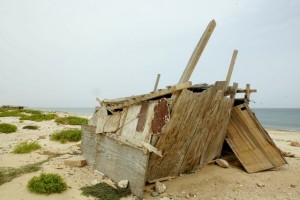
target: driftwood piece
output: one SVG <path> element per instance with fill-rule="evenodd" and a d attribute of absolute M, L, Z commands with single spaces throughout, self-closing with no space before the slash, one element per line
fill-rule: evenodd
<path fill-rule="evenodd" d="M 103 173 L 109 177 L 114 181 L 118 183 L 122 180 L 129 180 L 129 186 L 133 194 L 141 198 L 143 198 L 145 182 L 145 178 L 147 166 L 148 162 L 149 154 L 144 154 L 143 150 L 126 144 L 121 143 L 118 141 L 106 136 L 102 134 L 97 134 L 99 142 L 97 148 L 96 169 Z"/>

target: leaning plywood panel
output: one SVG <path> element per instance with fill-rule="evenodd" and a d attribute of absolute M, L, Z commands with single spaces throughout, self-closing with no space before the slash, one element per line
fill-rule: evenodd
<path fill-rule="evenodd" d="M 226 129 L 230 116 L 230 111 L 232 107 L 232 101 L 224 96 L 224 89 L 225 82 L 217 82 L 214 86 L 201 93 L 194 93 L 187 90 L 183 90 L 177 100 L 174 106 L 169 123 L 165 127 L 157 143 L 156 147 L 163 152 L 163 158 L 153 154 L 150 157 L 147 173 L 147 180 L 176 175 L 196 168 L 204 162 L 207 162 L 220 155 L 222 145 L 226 134 Z M 203 156 L 203 162 L 200 163 L 201 156 Z"/>
<path fill-rule="evenodd" d="M 100 171 L 109 177 L 116 182 L 123 180 L 129 180 L 129 186 L 131 189 L 133 194 L 141 198 L 143 197 L 145 182 L 145 178 L 149 155 L 144 154 L 143 150 L 131 146 L 120 142 L 114 139 L 102 134 L 97 134 L 98 140 L 96 163 L 96 169 Z"/>
<path fill-rule="evenodd" d="M 228 131 L 226 140 L 248 173 L 256 172 L 280 166 L 287 163 L 276 146 L 268 134 L 260 124 L 259 122 L 248 106 L 245 104 L 241 104 L 241 105 L 234 107 L 228 127 Z"/>
<path fill-rule="evenodd" d="M 83 125 L 82 128 L 82 141 L 81 139 L 82 154 L 87 160 L 88 164 L 93 166 L 95 163 L 96 153 L 96 149 L 97 143 L 95 135 L 96 127 L 94 126 L 87 125 Z"/>

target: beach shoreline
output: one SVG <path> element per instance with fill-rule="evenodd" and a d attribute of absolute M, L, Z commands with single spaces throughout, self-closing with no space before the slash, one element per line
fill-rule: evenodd
<path fill-rule="evenodd" d="M 38 162 L 50 157 L 41 152 L 46 150 L 59 153 L 60 155 L 52 158 L 49 162 L 44 163 L 41 171 L 23 175 L 10 181 L 0 186 L 0 195 L 3 199 L 20 200 L 37 200 L 42 198 L 51 200 L 62 199 L 69 199 L 90 200 L 94 198 L 81 195 L 80 187 L 93 184 L 104 181 L 113 184 L 110 180 L 96 171 L 91 166 L 77 167 L 68 167 L 64 165 L 65 159 L 80 155 L 80 142 L 74 142 L 63 144 L 50 140 L 49 137 L 53 132 L 69 128 L 80 128 L 80 126 L 65 125 L 57 124 L 53 120 L 40 122 L 26 121 L 20 122 L 18 117 L 0 117 L 0 123 L 12 123 L 18 127 L 18 132 L 7 134 L 0 133 L 0 167 L 17 167 Z M 191 174 L 184 174 L 174 179 L 163 182 L 167 187 L 166 192 L 155 198 L 150 196 L 153 185 L 149 185 L 145 187 L 145 199 L 159 199 L 165 197 L 171 199 L 296 199 L 300 197 L 300 147 L 290 145 L 293 142 L 300 142 L 300 131 L 288 131 L 272 129 L 266 129 L 273 140 L 280 150 L 294 154 L 294 157 L 286 157 L 288 164 L 274 169 L 252 174 L 248 174 L 236 160 L 229 162 L 230 167 L 225 169 L 211 163 L 197 170 Z M 51 172 L 60 174 L 66 181 L 68 185 L 68 190 L 60 194 L 55 194 L 46 196 L 34 194 L 29 192 L 26 187 L 28 180 L 32 177 L 40 174 L 42 172 Z M 42 151 L 38 150 L 28 154 L 13 154 L 11 152 L 15 145 L 22 141 L 38 141 L 42 146 Z M 92 117 L 83 115 L 64 112 L 54 112 L 59 116 L 64 116 L 73 115 L 88 118 Z M 39 125 L 39 130 L 26 130 L 21 128 L 27 125 Z M 131 196 L 126 199 L 136 199 Z"/>

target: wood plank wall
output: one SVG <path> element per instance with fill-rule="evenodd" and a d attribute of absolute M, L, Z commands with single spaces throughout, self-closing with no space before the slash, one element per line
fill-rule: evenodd
<path fill-rule="evenodd" d="M 151 180 L 168 176 L 174 176 L 196 168 L 212 160 L 220 155 L 230 117 L 230 113 L 232 108 L 233 100 L 224 96 L 225 90 L 225 82 L 216 82 L 215 86 L 200 93 L 194 93 L 187 90 L 183 90 L 175 104 L 171 115 L 171 119 L 164 129 L 157 143 L 156 147 L 163 152 L 163 157 L 160 157 L 154 154 L 151 154 L 147 172 L 147 180 Z"/>

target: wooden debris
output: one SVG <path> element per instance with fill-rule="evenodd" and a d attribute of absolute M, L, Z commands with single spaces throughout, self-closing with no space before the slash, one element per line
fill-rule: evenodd
<path fill-rule="evenodd" d="M 237 58 L 238 51 L 236 50 L 234 50 L 231 60 L 227 75 L 226 80 L 226 86 L 227 88 L 230 82 L 234 66 L 236 58 Z"/>
<path fill-rule="evenodd" d="M 156 91 L 157 89 L 160 78 L 160 74 L 157 74 L 156 82 L 155 83 L 154 90 L 152 91 Z"/>

